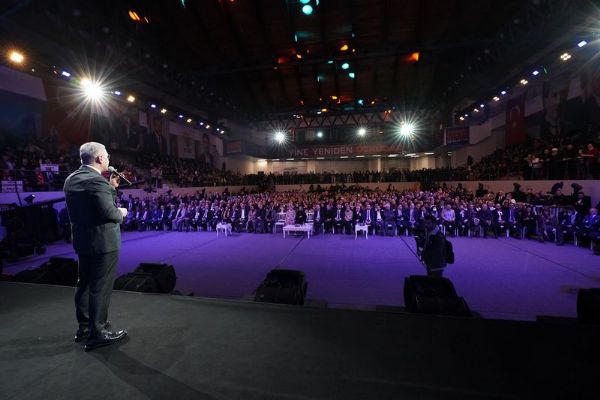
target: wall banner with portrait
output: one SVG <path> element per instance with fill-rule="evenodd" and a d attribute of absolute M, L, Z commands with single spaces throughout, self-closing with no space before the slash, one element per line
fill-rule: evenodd
<path fill-rule="evenodd" d="M 196 129 L 189 126 L 173 122 L 169 122 L 169 132 L 172 137 L 176 137 L 178 154 L 179 158 L 194 158 L 200 161 L 201 165 L 207 169 L 219 168 L 222 161 L 222 150 L 223 146 L 221 138 L 215 136 L 201 129 Z"/>

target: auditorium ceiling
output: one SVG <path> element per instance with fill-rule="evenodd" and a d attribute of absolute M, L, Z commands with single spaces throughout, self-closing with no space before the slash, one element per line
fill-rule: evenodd
<path fill-rule="evenodd" d="M 568 23 L 570 15 L 585 12 L 585 8 L 563 0 L 479 0 L 201 0 L 119 1 L 32 0 L 5 2 L 1 9 L 3 33 L 45 57 L 73 59 L 83 51 L 88 58 L 99 57 L 115 63 L 115 72 L 131 76 L 209 112 L 249 120 L 329 113 L 351 113 L 364 110 L 380 110 L 396 107 L 404 109 L 448 109 L 464 98 L 473 99 L 491 93 L 512 73 L 566 32 L 574 28 Z M 60 52 L 72 51 L 68 57 Z"/>

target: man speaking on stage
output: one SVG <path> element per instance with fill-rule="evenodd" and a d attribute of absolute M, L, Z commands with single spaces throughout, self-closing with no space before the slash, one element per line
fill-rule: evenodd
<path fill-rule="evenodd" d="M 104 145 L 94 142 L 88 142 L 80 146 L 81 167 L 66 178 L 64 191 L 72 228 L 73 246 L 79 258 L 79 269 L 75 297 L 76 315 L 79 327 L 75 335 L 75 341 L 79 342 L 87 338 L 85 345 L 85 351 L 112 344 L 124 338 L 128 333 L 124 330 L 111 332 L 107 319 L 110 300 L 120 253 L 121 242 L 120 225 L 127 214 L 127 209 L 115 207 L 116 188 L 118 184 L 118 177 L 111 177 L 110 182 L 101 175 L 109 169 L 109 156 Z"/>

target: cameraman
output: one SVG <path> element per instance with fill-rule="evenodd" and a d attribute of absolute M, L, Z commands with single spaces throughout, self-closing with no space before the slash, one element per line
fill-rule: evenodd
<path fill-rule="evenodd" d="M 423 228 L 416 239 L 417 241 L 418 254 L 426 267 L 428 276 L 435 277 L 442 277 L 445 266 L 446 268 L 445 247 L 445 238 L 443 234 L 440 230 L 435 217 L 431 215 L 426 215 L 422 226 Z"/>

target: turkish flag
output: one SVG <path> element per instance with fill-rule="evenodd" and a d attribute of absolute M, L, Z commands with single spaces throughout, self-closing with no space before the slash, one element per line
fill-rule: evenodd
<path fill-rule="evenodd" d="M 505 145 L 520 144 L 525 142 L 527 137 L 525 127 L 525 107 L 526 93 L 524 93 L 519 96 L 511 99 L 507 101 L 506 106 Z"/>

